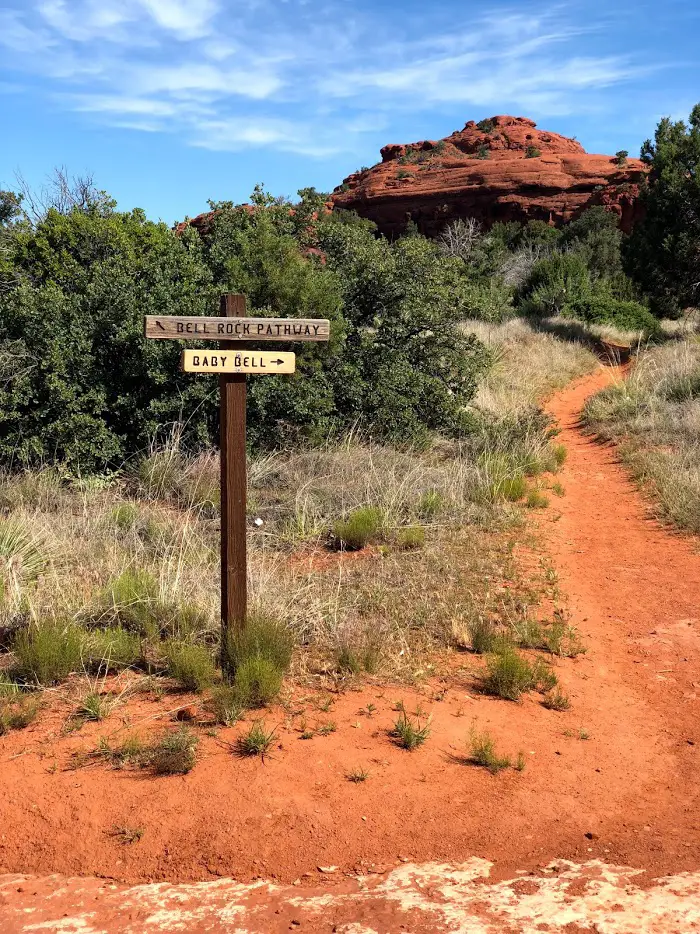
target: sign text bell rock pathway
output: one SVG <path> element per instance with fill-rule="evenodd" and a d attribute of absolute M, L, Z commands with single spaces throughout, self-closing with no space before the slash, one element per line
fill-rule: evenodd
<path fill-rule="evenodd" d="M 183 350 L 180 367 L 186 372 L 220 374 L 220 464 L 221 486 L 221 603 L 222 645 L 224 649 L 230 628 L 242 629 L 246 626 L 247 607 L 246 510 L 246 374 L 269 375 L 294 373 L 296 356 L 292 353 L 251 350 L 244 341 L 329 341 L 330 323 L 325 319 L 246 318 L 246 299 L 244 295 L 226 294 L 221 299 L 222 317 L 176 316 L 145 316 L 145 337 L 155 339 L 220 340 L 218 351 Z M 226 664 L 227 653 L 223 650 L 222 661 Z"/>

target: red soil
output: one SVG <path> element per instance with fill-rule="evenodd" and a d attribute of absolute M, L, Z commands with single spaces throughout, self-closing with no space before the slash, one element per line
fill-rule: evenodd
<path fill-rule="evenodd" d="M 542 532 L 588 652 L 573 660 L 557 660 L 556 671 L 573 704 L 569 712 L 546 711 L 535 694 L 516 704 L 478 695 L 473 680 L 482 663 L 467 654 L 449 684 L 429 684 L 418 690 L 370 687 L 337 695 L 331 711 L 322 713 L 311 697 L 298 692 L 287 708 L 266 713 L 267 722 L 278 728 L 279 742 L 267 760 L 236 758 L 229 745 L 246 725 L 221 730 L 218 738 L 202 735 L 199 762 L 188 776 L 159 778 L 97 766 L 71 771 L 66 768 L 71 750 L 94 747 L 100 735 L 123 735 L 170 718 L 167 701 L 132 701 L 105 721 L 68 736 L 60 733 L 66 712 L 57 700 L 31 728 L 0 738 L 0 873 L 79 874 L 133 881 L 266 878 L 304 886 L 341 878 L 345 871 L 384 871 L 405 861 L 462 860 L 478 855 L 495 862 L 498 877 L 541 866 L 556 856 L 581 861 L 593 858 L 646 869 L 650 877 L 700 866 L 700 818 L 698 814 L 700 728 L 698 724 L 700 561 L 696 541 L 676 535 L 648 519 L 644 504 L 616 460 L 615 451 L 582 434 L 576 423 L 584 400 L 612 377 L 602 370 L 559 393 L 550 403 L 570 456 L 559 478 L 567 494 L 554 500 L 541 521 Z M 463 753 L 472 718 L 493 733 L 501 752 L 525 751 L 526 769 L 494 775 L 451 758 Z M 434 718 L 428 743 L 411 754 L 396 747 L 387 736 L 398 697 L 411 713 L 419 702 Z M 311 726 L 334 720 L 338 731 L 303 741 L 298 710 Z M 141 841 L 123 846 L 109 832 L 115 825 L 143 829 Z M 345 774 L 359 765 L 370 770 L 367 782 L 353 785 Z M 378 708 L 371 717 L 361 710 L 370 702 Z M 318 868 L 336 866 L 337 873 L 321 874 Z M 579 727 L 591 733 L 588 740 L 578 739 Z"/>

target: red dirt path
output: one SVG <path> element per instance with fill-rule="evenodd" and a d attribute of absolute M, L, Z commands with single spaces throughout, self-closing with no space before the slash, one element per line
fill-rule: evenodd
<path fill-rule="evenodd" d="M 338 732 L 303 742 L 296 731 L 280 726 L 280 746 L 266 762 L 236 759 L 216 738 L 202 738 L 202 759 L 188 776 L 156 779 L 98 768 L 64 771 L 69 751 L 95 742 L 106 726 L 87 727 L 77 736 L 60 736 L 61 711 L 43 715 L 37 727 L 0 739 L 0 873 L 99 875 L 131 882 L 266 878 L 289 884 L 299 879 L 307 894 L 326 895 L 345 874 L 385 873 L 407 861 L 487 859 L 496 864 L 491 877 L 505 880 L 521 869 L 536 872 L 553 858 L 602 861 L 647 870 L 646 879 L 700 868 L 700 720 L 700 557 L 697 540 L 677 535 L 648 518 L 646 506 L 617 461 L 615 451 L 582 434 L 577 423 L 585 399 L 617 374 L 604 369 L 559 393 L 548 406 L 559 422 L 569 457 L 560 477 L 566 496 L 552 501 L 541 522 L 543 536 L 588 652 L 576 659 L 557 661 L 557 673 L 573 704 L 567 713 L 546 711 L 535 696 L 514 704 L 477 695 L 472 686 L 477 663 L 465 655 L 463 673 L 439 703 L 432 690 L 368 689 L 341 695 L 330 713 L 320 713 L 308 699 L 298 698 L 310 725 L 334 719 Z M 492 732 L 503 752 L 526 751 L 527 768 L 494 776 L 449 758 L 461 751 L 473 717 Z M 391 705 L 401 696 L 410 712 L 419 701 L 433 715 L 433 732 L 428 744 L 411 754 L 393 746 L 385 733 L 395 717 Z M 44 892 L 47 884 L 28 880 L 17 894 L 16 880 L 0 891 L 0 931 L 27 930 L 8 925 L 31 891 Z M 123 847 L 107 833 L 116 824 L 144 829 L 142 841 Z M 346 781 L 346 771 L 360 764 L 370 770 L 369 780 L 357 786 Z M 158 713 L 158 705 L 144 701 L 130 712 L 132 721 Z M 372 719 L 358 712 L 370 701 L 378 708 Z M 413 932 L 444 930 L 420 924 L 410 919 Z M 233 741 L 240 727 L 221 731 L 220 739 Z M 326 921 L 301 930 L 331 931 Z M 317 867 L 337 866 L 335 874 L 320 874 Z M 579 727 L 591 734 L 587 742 L 578 738 Z M 402 930 L 396 921 L 381 931 Z M 281 711 L 268 721 L 282 722 Z"/>

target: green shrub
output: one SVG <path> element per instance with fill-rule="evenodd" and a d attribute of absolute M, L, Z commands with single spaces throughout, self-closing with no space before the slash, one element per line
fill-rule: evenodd
<path fill-rule="evenodd" d="M 525 154 L 526 158 L 537 158 L 541 156 L 541 152 L 538 148 L 533 145 L 529 145 L 526 149 Z"/>
<path fill-rule="evenodd" d="M 160 600 L 160 590 L 158 582 L 151 573 L 143 569 L 127 568 L 119 576 L 108 583 L 103 595 L 103 600 L 116 623 L 127 629 L 138 633 L 143 636 L 153 637 L 157 633 L 158 625 L 156 606 Z"/>
<path fill-rule="evenodd" d="M 57 623 L 44 623 L 19 632 L 14 643 L 15 663 L 14 674 L 28 683 L 35 683 L 46 686 L 59 682 L 82 667 L 82 648 L 84 637 L 83 631 L 70 623 L 64 626 Z"/>
<path fill-rule="evenodd" d="M 346 519 L 336 522 L 333 528 L 333 536 L 340 547 L 349 550 L 358 550 L 375 541 L 379 540 L 382 536 L 385 520 L 384 512 L 376 507 L 367 506 L 356 509 Z"/>
<path fill-rule="evenodd" d="M 143 764 L 148 764 L 156 775 L 186 774 L 193 768 L 196 762 L 196 752 L 199 740 L 187 727 L 183 726 L 176 730 L 165 732 L 159 741 L 149 748 L 147 757 Z"/>
<path fill-rule="evenodd" d="M 417 507 L 417 515 L 421 518 L 428 520 L 433 519 L 440 515 L 445 509 L 447 504 L 445 495 L 440 490 L 432 489 L 423 493 L 420 498 Z"/>
<path fill-rule="evenodd" d="M 618 300 L 604 289 L 598 288 L 593 292 L 573 298 L 569 305 L 568 314 L 590 324 L 608 324 L 624 331 L 641 331 L 648 335 L 656 334 L 659 329 L 658 321 L 645 306 L 638 302 Z"/>
<path fill-rule="evenodd" d="M 99 722 L 105 719 L 109 714 L 113 707 L 113 699 L 95 691 L 91 691 L 82 698 L 76 712 L 77 717 L 83 720 Z"/>
<path fill-rule="evenodd" d="M 500 630 L 492 623 L 485 619 L 478 619 L 470 624 L 468 631 L 469 631 L 471 649 L 478 654 L 484 654 L 504 650 L 512 641 L 507 634 Z"/>
<path fill-rule="evenodd" d="M 548 497 L 538 490 L 533 489 L 528 492 L 526 500 L 526 506 L 531 509 L 540 509 L 545 508 L 549 505 L 549 501 Z"/>
<path fill-rule="evenodd" d="M 419 526 L 412 526 L 399 530 L 396 539 L 396 543 L 399 548 L 403 550 L 411 550 L 423 547 L 425 543 L 425 529 Z"/>
<path fill-rule="evenodd" d="M 170 642 L 167 647 L 166 652 L 169 674 L 186 690 L 198 693 L 211 685 L 216 676 L 216 669 L 210 651 L 206 647 L 194 644 Z"/>
<path fill-rule="evenodd" d="M 127 502 L 117 504 L 111 511 L 109 518 L 112 525 L 122 532 L 130 531 L 136 524 L 139 517 L 139 511 L 138 507 L 135 503 Z"/>
<path fill-rule="evenodd" d="M 494 129 L 496 125 L 492 118 L 487 118 L 480 121 L 476 124 L 478 129 L 485 133 L 490 134 Z"/>
<path fill-rule="evenodd" d="M 500 771 L 511 766 L 511 758 L 507 756 L 501 756 L 496 753 L 494 740 L 487 731 L 478 733 L 473 729 L 470 734 L 470 754 L 469 759 L 473 764 L 487 768 L 491 774 L 496 774 Z"/>
<path fill-rule="evenodd" d="M 293 646 L 293 638 L 289 629 L 277 618 L 262 611 L 255 611 L 248 615 L 246 627 L 241 630 L 233 627 L 229 630 L 223 650 L 226 665 L 233 674 L 245 662 L 254 658 L 263 658 L 270 662 L 282 673 L 286 672 L 291 661 Z"/>
<path fill-rule="evenodd" d="M 120 626 L 92 630 L 86 635 L 84 643 L 85 666 L 94 671 L 117 671 L 124 668 L 134 667 L 140 664 L 142 660 L 142 650 L 141 639 L 139 635 Z"/>
<path fill-rule="evenodd" d="M 537 659 L 533 664 L 511 647 L 506 647 L 487 659 L 487 670 L 483 680 L 483 687 L 486 692 L 509 700 L 517 701 L 523 693 L 538 689 L 549 690 L 556 685 L 556 677 L 549 667 Z"/>
<path fill-rule="evenodd" d="M 619 150 L 615 155 L 616 162 L 618 166 L 622 166 L 626 165 L 629 154 L 629 152 L 625 150 Z"/>
<path fill-rule="evenodd" d="M 233 725 L 241 718 L 244 708 L 238 691 L 234 685 L 221 684 L 213 688 L 207 705 L 213 714 L 217 723 L 229 726 Z"/>
<path fill-rule="evenodd" d="M 241 663 L 236 670 L 234 677 L 233 685 L 242 706 L 246 708 L 258 708 L 266 706 L 276 698 L 281 688 L 284 675 L 284 671 L 268 658 L 254 656 Z"/>
<path fill-rule="evenodd" d="M 14 698 L 0 702 L 0 736 L 11 730 L 23 730 L 35 720 L 41 707 L 41 702 L 35 697 L 19 696 Z"/>
<path fill-rule="evenodd" d="M 590 274 L 585 258 L 576 252 L 555 253 L 539 260 L 534 264 L 526 281 L 518 292 L 522 310 L 528 314 L 555 316 L 569 310 L 573 303 L 589 295 L 591 288 Z"/>

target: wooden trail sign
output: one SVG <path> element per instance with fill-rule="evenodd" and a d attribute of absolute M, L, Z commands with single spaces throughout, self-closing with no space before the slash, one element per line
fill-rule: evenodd
<path fill-rule="evenodd" d="M 330 336 L 330 323 L 325 319 L 246 318 L 246 299 L 244 295 L 226 294 L 221 299 L 222 317 L 170 316 L 145 316 L 145 337 L 154 339 L 220 340 L 218 351 L 183 350 L 180 364 L 185 372 L 219 373 L 220 401 L 221 551 L 221 604 L 222 648 L 231 628 L 243 629 L 246 625 L 247 612 L 246 505 L 246 374 L 269 375 L 273 373 L 293 373 L 295 369 L 295 354 L 264 352 L 249 349 L 244 341 L 328 341 Z M 222 664 L 227 662 L 226 652 L 222 650 Z"/>
<path fill-rule="evenodd" d="M 248 318 L 243 315 L 236 314 L 230 318 L 187 316 L 145 316 L 145 337 L 155 339 L 212 340 L 262 340 L 329 341 L 330 325 L 328 319 L 304 319 Z"/>
<path fill-rule="evenodd" d="M 247 350 L 221 351 L 182 350 L 181 367 L 184 372 L 248 373 L 258 375 L 290 374 L 295 371 L 295 354 L 287 352 L 274 352 L 253 351 Z"/>

